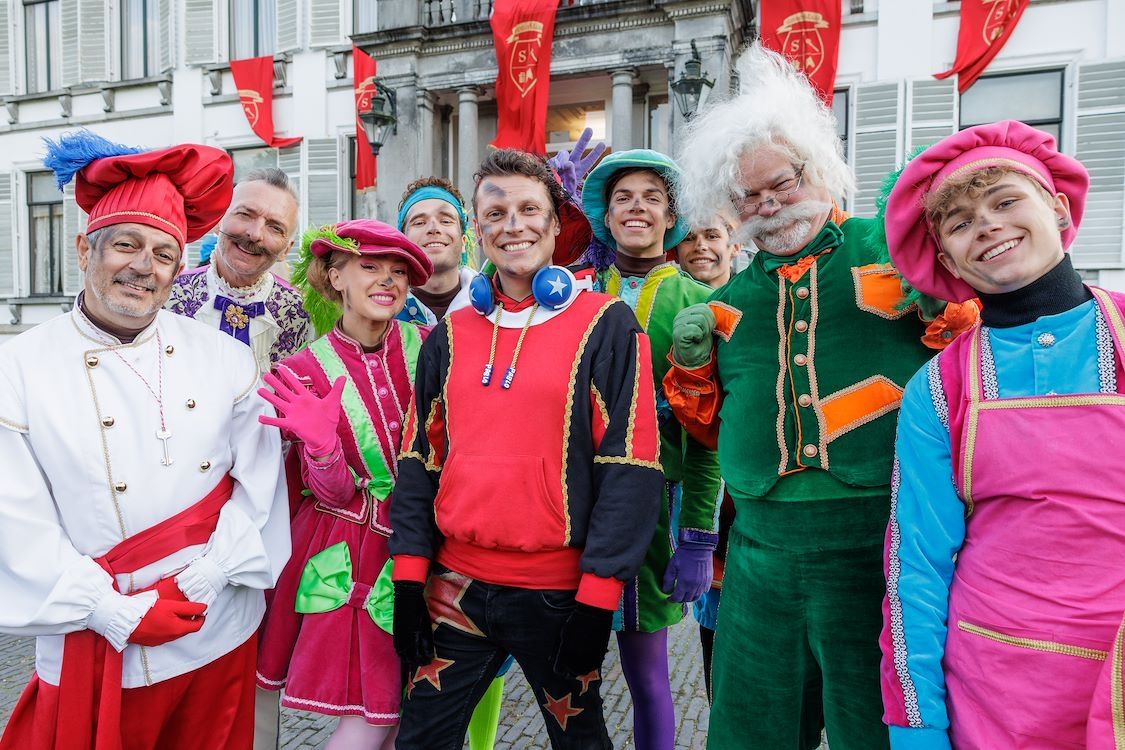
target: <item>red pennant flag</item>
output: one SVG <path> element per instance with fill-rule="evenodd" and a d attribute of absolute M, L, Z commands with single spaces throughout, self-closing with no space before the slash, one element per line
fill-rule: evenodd
<path fill-rule="evenodd" d="M 794 67 L 804 73 L 828 106 L 832 105 L 838 61 L 842 8 L 840 0 L 761 0 L 761 37 L 764 46 L 780 53 L 790 60 Z"/>
<path fill-rule="evenodd" d="M 362 191 L 375 187 L 377 178 L 376 158 L 372 151 L 361 121 L 357 114 L 371 110 L 372 98 L 375 94 L 376 61 L 360 48 L 353 46 L 353 73 L 356 116 L 356 191 Z"/>
<path fill-rule="evenodd" d="M 546 156 L 546 121 L 549 92 L 551 51 L 558 0 L 510 0 L 495 4 L 491 21 L 499 71 L 496 87 L 499 126 L 497 136 L 490 144 L 497 148 L 513 148 Z"/>
<path fill-rule="evenodd" d="M 244 112 L 252 129 L 269 147 L 280 148 L 291 146 L 301 141 L 302 137 L 286 138 L 277 138 L 274 131 L 272 106 L 273 100 L 274 68 L 272 55 L 229 62 Z"/>
<path fill-rule="evenodd" d="M 943 79 L 959 73 L 958 86 L 959 93 L 963 93 L 972 86 L 1008 41 L 1030 0 L 962 0 L 960 18 L 957 53 L 952 69 L 935 75 L 936 79 Z"/>

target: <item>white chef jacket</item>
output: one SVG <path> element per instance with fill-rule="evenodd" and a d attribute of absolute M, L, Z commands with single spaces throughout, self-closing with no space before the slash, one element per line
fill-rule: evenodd
<path fill-rule="evenodd" d="M 41 680 L 58 685 L 65 633 L 87 628 L 102 634 L 123 656 L 123 688 L 144 686 L 192 671 L 235 649 L 255 633 L 264 610 L 263 590 L 273 586 L 290 552 L 288 506 L 279 431 L 259 424 L 258 415 L 274 411 L 257 393 L 258 377 L 253 355 L 243 344 L 199 322 L 164 311 L 132 343 L 123 344 L 95 327 L 76 305 L 71 313 L 45 322 L 0 347 L 0 633 L 37 637 L 36 668 Z M 206 544 L 187 547 L 149 566 L 118 577 L 119 594 L 113 590 L 110 577 L 94 560 L 126 538 L 195 505 L 228 471 L 236 481 L 233 494 L 220 513 L 217 528 Z M 206 570 L 221 571 L 219 593 L 209 607 L 202 630 L 158 647 L 126 646 L 126 639 L 156 596 L 152 593 L 124 596 L 180 571 L 201 557 Z M 172 465 L 163 465 L 159 395 L 162 403 Z"/>

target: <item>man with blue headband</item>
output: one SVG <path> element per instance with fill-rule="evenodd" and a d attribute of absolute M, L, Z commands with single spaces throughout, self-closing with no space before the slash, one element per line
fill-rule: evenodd
<path fill-rule="evenodd" d="M 469 305 L 469 285 L 478 272 L 467 266 L 468 220 L 461 195 L 453 184 L 441 177 L 426 177 L 416 180 L 407 187 L 400 202 L 397 221 L 398 229 L 424 250 L 434 264 L 434 273 L 424 285 L 412 289 L 399 319 L 417 323 L 433 325 L 448 313 Z"/>

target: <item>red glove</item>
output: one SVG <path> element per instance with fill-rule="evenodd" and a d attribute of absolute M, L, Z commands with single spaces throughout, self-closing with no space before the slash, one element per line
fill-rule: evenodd
<path fill-rule="evenodd" d="M 148 647 L 158 646 L 200 630 L 204 624 L 206 605 L 173 598 L 158 598 L 151 609 L 147 612 L 127 639 L 129 643 Z"/>
<path fill-rule="evenodd" d="M 159 599 L 185 602 L 189 601 L 177 584 L 174 577 L 168 577 L 158 581 L 151 589 L 157 591 Z"/>
<path fill-rule="evenodd" d="M 333 452 L 338 442 L 337 429 L 340 417 L 342 395 L 347 379 L 342 376 L 336 380 L 331 391 L 322 399 L 306 388 L 297 377 L 282 367 L 276 374 L 266 373 L 262 378 L 274 391 L 262 388 L 258 392 L 264 399 L 274 406 L 280 416 L 276 417 L 261 415 L 258 420 L 263 424 L 275 426 L 291 433 L 304 442 L 309 455 L 315 457 L 327 456 Z"/>

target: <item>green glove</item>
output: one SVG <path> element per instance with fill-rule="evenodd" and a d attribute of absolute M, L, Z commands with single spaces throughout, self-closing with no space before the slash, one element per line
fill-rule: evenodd
<path fill-rule="evenodd" d="M 694 369 L 707 364 L 711 357 L 713 342 L 713 331 L 716 324 L 715 315 L 707 304 L 701 303 L 684 308 L 675 316 L 673 324 L 673 359 L 680 365 L 689 369 Z"/>

